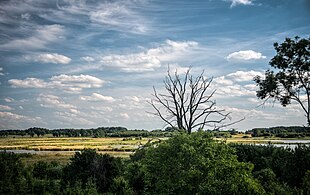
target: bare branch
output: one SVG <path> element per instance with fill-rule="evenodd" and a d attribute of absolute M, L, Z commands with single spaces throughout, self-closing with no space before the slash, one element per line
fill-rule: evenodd
<path fill-rule="evenodd" d="M 177 73 L 177 69 L 172 75 L 168 67 L 167 75 L 163 82 L 166 93 L 157 93 L 155 87 L 153 87 L 154 95 L 153 93 L 154 100 L 148 103 L 157 111 L 153 114 L 161 118 L 164 122 L 172 127 L 176 126 L 181 130 L 186 130 L 189 134 L 194 129 L 198 127 L 202 128 L 206 125 L 213 124 L 214 127 L 221 126 L 227 126 L 230 124 L 221 124 L 228 119 L 231 119 L 230 114 L 224 110 L 216 108 L 216 102 L 212 98 L 216 91 L 215 89 L 208 94 L 207 93 L 214 78 L 208 79 L 204 78 L 204 70 L 201 74 L 194 78 L 190 73 L 190 67 L 185 73 L 183 77 Z M 168 116 L 164 115 L 166 112 Z M 236 122 L 230 123 L 235 124 Z"/>

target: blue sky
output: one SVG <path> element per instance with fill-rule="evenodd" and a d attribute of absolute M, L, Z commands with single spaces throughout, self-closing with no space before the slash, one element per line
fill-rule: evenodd
<path fill-rule="evenodd" d="M 93 0 L 51 0 L 47 1 L 35 0 L 7 0 L 0 3 L 0 129 L 23 129 L 35 126 L 50 128 L 86 128 L 104 126 L 124 126 L 130 129 L 155 129 L 164 127 L 164 122 L 147 112 L 153 110 L 147 102 L 151 98 L 153 84 L 159 90 L 163 89 L 162 82 L 166 74 L 168 65 L 182 74 L 188 66 L 192 66 L 192 74 L 197 75 L 204 69 L 206 77 L 213 78 L 212 89 L 217 89 L 215 96 L 217 106 L 231 112 L 234 120 L 246 117 L 243 121 L 233 126 L 240 130 L 251 129 L 255 127 L 263 127 L 285 125 L 305 125 L 306 121 L 302 112 L 295 103 L 283 109 L 277 102 L 258 107 L 262 102 L 255 97 L 255 84 L 252 80 L 255 75 L 261 75 L 269 67 L 268 62 L 275 54 L 273 42 L 283 42 L 286 37 L 309 37 L 310 27 L 310 3 L 306 0 L 180 0 L 176 1 L 150 0 L 97 1 Z"/>

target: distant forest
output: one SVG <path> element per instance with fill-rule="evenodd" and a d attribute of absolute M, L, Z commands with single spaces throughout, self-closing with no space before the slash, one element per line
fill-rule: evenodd
<path fill-rule="evenodd" d="M 169 127 L 163 130 L 154 130 L 150 131 L 146 130 L 129 130 L 124 127 L 102 127 L 87 129 L 49 129 L 37 127 L 33 127 L 25 130 L 0 130 L 0 137 L 15 136 L 26 136 L 35 137 L 33 136 L 41 137 L 48 134 L 54 137 L 125 137 L 170 137 L 178 131 L 178 129 Z M 282 138 L 291 138 L 310 137 L 310 127 L 294 126 L 287 127 L 279 126 L 280 127 L 260 128 L 255 128 L 251 130 L 246 131 L 245 133 L 254 137 L 270 137 L 272 136 Z M 239 133 L 241 133 L 234 129 L 231 130 L 219 131 L 206 130 L 212 133 L 216 137 L 225 137 L 227 138 Z"/>
<path fill-rule="evenodd" d="M 273 136 L 283 138 L 292 138 L 305 137 L 310 136 L 310 127 L 306 127 L 296 126 L 287 127 L 279 126 L 280 127 L 262 128 L 255 128 L 245 132 L 248 134 L 252 134 L 253 137 L 266 137 Z"/>

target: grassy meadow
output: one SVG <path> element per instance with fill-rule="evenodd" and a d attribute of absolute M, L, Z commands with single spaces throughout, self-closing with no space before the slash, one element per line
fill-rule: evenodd
<path fill-rule="evenodd" d="M 106 153 L 114 156 L 123 157 L 127 157 L 135 151 L 138 147 L 147 143 L 149 139 L 143 138 L 100 138 L 78 137 L 65 137 L 57 138 L 51 137 L 47 135 L 43 137 L 14 137 L 0 138 L 0 150 L 20 150 L 41 151 L 39 152 L 34 152 L 34 155 L 24 155 L 23 160 L 26 164 L 30 163 L 31 164 L 38 161 L 55 161 L 66 164 L 72 156 L 78 151 L 85 149 L 95 149 L 99 153 Z"/>
<path fill-rule="evenodd" d="M 116 157 L 128 158 L 136 149 L 145 144 L 152 138 L 138 138 L 133 137 L 127 138 L 112 138 L 108 137 L 102 138 L 80 137 L 58 137 L 56 138 L 51 135 L 46 135 L 42 137 L 16 136 L 9 136 L 5 138 L 0 138 L 0 150 L 29 150 L 32 155 L 23 155 L 22 160 L 27 164 L 32 164 L 38 161 L 46 161 L 48 162 L 55 161 L 66 164 L 73 155 L 78 151 L 85 149 L 95 149 L 99 153 L 106 153 Z M 275 138 L 253 137 L 248 137 L 251 135 L 238 134 L 228 138 L 215 138 L 216 140 L 223 141 L 227 143 L 259 144 L 266 144 L 270 142 L 274 144 L 281 143 L 276 141 Z M 169 139 L 167 138 L 159 138 L 162 139 Z"/>

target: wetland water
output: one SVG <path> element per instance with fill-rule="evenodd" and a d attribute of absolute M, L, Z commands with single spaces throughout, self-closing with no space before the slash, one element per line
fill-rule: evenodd
<path fill-rule="evenodd" d="M 295 148 L 299 145 L 303 145 L 310 146 L 310 140 L 271 140 L 267 141 L 269 143 L 258 143 L 253 145 L 257 145 L 266 146 L 271 145 L 277 147 L 281 147 L 294 149 Z"/>

